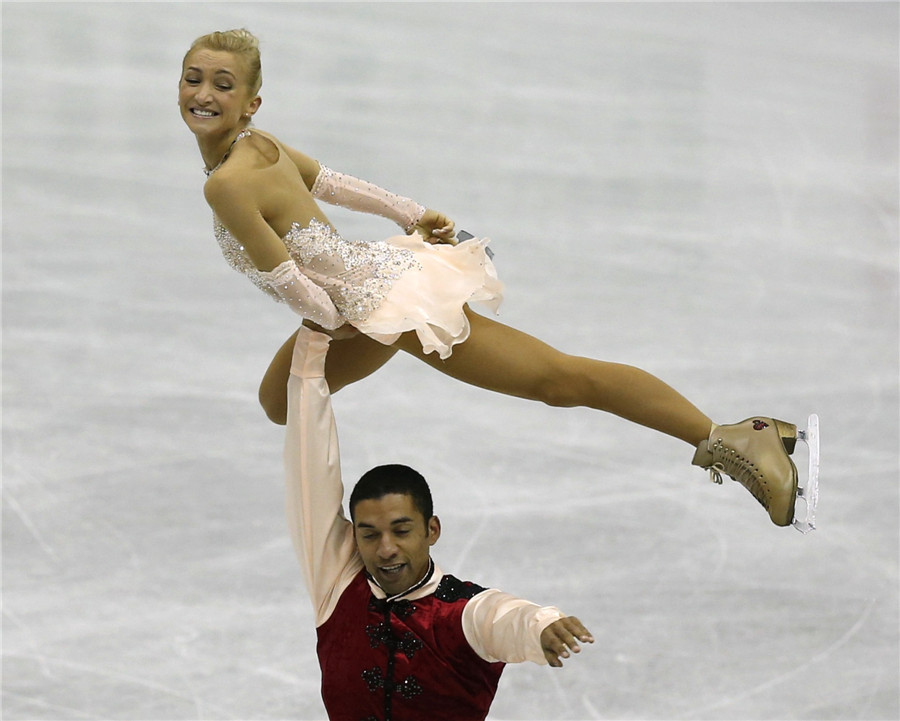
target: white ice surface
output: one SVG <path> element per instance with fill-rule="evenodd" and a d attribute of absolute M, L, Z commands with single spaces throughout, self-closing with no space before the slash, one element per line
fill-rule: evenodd
<path fill-rule="evenodd" d="M 212 238 L 199 154 L 174 105 L 181 58 L 191 39 L 210 30 L 246 25 L 263 39 L 264 101 L 257 124 L 323 161 L 448 212 L 462 228 L 491 237 L 508 294 L 501 319 L 571 352 L 640 365 L 672 383 L 721 423 L 760 413 L 798 421 L 817 411 L 822 425 L 822 472 L 816 533 L 776 529 L 744 490 L 710 485 L 680 443 L 592 411 L 552 409 L 459 386 L 405 357 L 335 398 L 346 469 L 351 480 L 373 464 L 401 460 L 430 478 L 445 531 L 435 555 L 448 572 L 560 607 L 585 621 L 598 641 L 560 671 L 528 665 L 506 670 L 491 719 L 898 719 L 898 4 L 602 4 L 2 3 L 3 27 L 3 719 L 321 719 L 312 617 L 282 519 L 281 430 L 267 423 L 255 402 L 257 380 L 296 320 L 227 268 Z M 394 231 L 384 220 L 330 213 L 349 237 L 379 237 Z"/>

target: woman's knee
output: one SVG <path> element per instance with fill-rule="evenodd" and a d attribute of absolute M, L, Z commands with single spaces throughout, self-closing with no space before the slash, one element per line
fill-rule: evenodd
<path fill-rule="evenodd" d="M 259 402 L 269 420 L 278 425 L 285 425 L 287 418 L 287 390 L 285 385 L 281 385 L 280 389 L 266 377 L 261 384 L 258 393 Z"/>
<path fill-rule="evenodd" d="M 587 392 L 586 385 L 588 380 L 576 357 L 560 354 L 553 363 L 546 366 L 534 384 L 534 398 L 547 405 L 555 407 L 573 407 L 584 405 Z"/>
<path fill-rule="evenodd" d="M 562 408 L 574 407 L 583 404 L 577 399 L 577 394 L 573 393 L 571 386 L 567 385 L 558 378 L 545 378 L 538 385 L 535 392 L 535 399 L 547 405 L 554 407 L 564 407 Z"/>
<path fill-rule="evenodd" d="M 289 376 L 293 350 L 297 334 L 295 331 L 279 349 L 268 367 L 260 384 L 258 395 L 259 402 L 267 416 L 272 422 L 281 425 L 285 425 L 287 417 L 287 383 Z"/>

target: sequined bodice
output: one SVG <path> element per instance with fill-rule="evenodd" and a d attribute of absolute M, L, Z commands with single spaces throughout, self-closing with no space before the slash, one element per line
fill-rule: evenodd
<path fill-rule="evenodd" d="M 380 305 L 395 280 L 404 272 L 419 266 L 411 250 L 394 246 L 384 241 L 369 242 L 344 240 L 331 226 L 313 218 L 305 228 L 296 222 L 282 239 L 291 257 L 305 275 L 327 291 L 335 305 L 347 321 L 362 321 Z M 214 233 L 226 260 L 231 267 L 247 276 L 259 288 L 277 300 L 281 299 L 267 282 L 265 276 L 253 264 L 245 249 L 214 215 Z"/>

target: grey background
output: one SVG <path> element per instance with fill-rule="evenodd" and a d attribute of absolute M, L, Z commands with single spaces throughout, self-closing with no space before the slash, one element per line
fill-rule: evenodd
<path fill-rule="evenodd" d="M 501 319 L 571 352 L 640 365 L 672 383 L 721 423 L 763 413 L 801 422 L 810 411 L 821 414 L 823 446 L 819 531 L 807 536 L 774 528 L 750 496 L 734 484 L 717 487 L 689 463 L 692 451 L 678 442 L 592 411 L 552 409 L 465 388 L 404 357 L 335 399 L 348 480 L 381 462 L 409 462 L 431 479 L 445 532 L 434 554 L 445 570 L 578 614 L 598 641 L 561 671 L 527 665 L 507 669 L 491 719 L 896 719 L 898 715 L 898 4 L 701 4 L 317 4 L 5 3 L 3 10 L 3 717 L 9 719 L 322 719 L 312 619 L 282 517 L 281 429 L 267 423 L 255 403 L 256 381 L 297 320 L 227 268 L 218 253 L 202 193 L 201 157 L 175 106 L 181 58 L 193 38 L 211 30 L 245 25 L 262 37 L 264 81 L 258 125 L 327 163 L 448 212 L 462 228 L 491 237 L 507 292 Z M 386 220 L 330 212 L 347 237 L 377 238 L 395 231 Z"/>

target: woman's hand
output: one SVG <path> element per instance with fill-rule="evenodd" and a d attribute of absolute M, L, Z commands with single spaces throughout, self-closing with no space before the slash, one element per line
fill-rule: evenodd
<path fill-rule="evenodd" d="M 453 221 L 443 214 L 428 208 L 419 222 L 410 232 L 419 232 L 427 242 L 434 244 L 441 243 L 456 245 L 458 240 L 455 237 L 455 226 Z"/>

